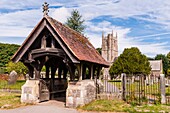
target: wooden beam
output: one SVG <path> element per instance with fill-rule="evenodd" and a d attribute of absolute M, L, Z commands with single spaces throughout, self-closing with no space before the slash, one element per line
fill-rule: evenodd
<path fill-rule="evenodd" d="M 46 25 L 47 28 L 51 33 L 57 41 L 59 44 L 63 49 L 72 61 L 74 63 L 80 63 L 80 61 L 79 61 L 75 58 L 76 57 L 72 55 L 70 51 L 68 51 L 69 47 L 68 49 L 63 42 L 62 43 L 61 39 L 59 39 L 58 35 L 57 35 L 55 30 L 55 33 L 53 27 L 49 24 Z"/>
<path fill-rule="evenodd" d="M 13 62 L 18 62 L 23 56 L 28 49 L 39 35 L 44 28 L 45 27 L 44 23 L 45 24 L 44 20 L 45 21 L 44 17 L 40 22 L 30 34 L 20 48 L 17 52 L 12 59 Z"/>
<path fill-rule="evenodd" d="M 33 78 L 33 76 L 34 68 L 28 63 L 24 63 L 24 64 L 28 69 L 28 71 L 29 77 Z"/>
<path fill-rule="evenodd" d="M 94 64 L 91 64 L 90 71 L 90 75 L 91 79 L 90 77 L 91 81 L 93 78 L 94 72 L 93 68 L 94 70 L 93 65 Z"/>

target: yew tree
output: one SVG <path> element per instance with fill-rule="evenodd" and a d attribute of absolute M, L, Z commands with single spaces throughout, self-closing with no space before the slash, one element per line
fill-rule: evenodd
<path fill-rule="evenodd" d="M 82 16 L 79 12 L 78 10 L 74 10 L 71 12 L 71 16 L 68 18 L 67 19 L 66 25 L 72 29 L 80 33 L 83 33 L 85 28 L 84 24 L 83 26 L 84 20 L 83 21 Z"/>
<path fill-rule="evenodd" d="M 121 73 L 132 74 L 132 75 L 137 74 L 143 74 L 148 75 L 150 73 L 151 69 L 150 64 L 147 58 L 144 54 L 142 54 L 138 48 L 134 47 L 130 48 L 125 48 L 123 52 L 113 64 L 110 69 L 109 72 L 111 76 L 116 75 L 120 75 Z"/>

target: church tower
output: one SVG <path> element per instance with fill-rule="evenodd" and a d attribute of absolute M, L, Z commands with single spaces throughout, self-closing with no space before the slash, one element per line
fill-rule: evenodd
<path fill-rule="evenodd" d="M 117 36 L 117 32 L 115 35 L 112 30 L 112 33 L 107 35 L 108 36 L 104 36 L 104 33 L 102 33 L 102 56 L 106 61 L 110 63 L 110 67 L 112 65 L 115 60 L 118 56 L 118 45 Z M 105 68 L 104 71 L 104 77 L 110 78 L 109 75 L 109 68 Z"/>
<path fill-rule="evenodd" d="M 118 44 L 117 37 L 117 32 L 114 37 L 114 35 L 113 31 L 110 35 L 109 33 L 105 38 L 104 33 L 102 33 L 102 57 L 108 62 L 112 64 L 114 61 L 117 56 L 118 58 Z"/>

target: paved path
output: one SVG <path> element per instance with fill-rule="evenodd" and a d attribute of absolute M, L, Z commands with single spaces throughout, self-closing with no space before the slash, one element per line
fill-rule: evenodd
<path fill-rule="evenodd" d="M 6 110 L 0 110 L 0 113 L 79 113 L 76 109 L 66 108 L 64 106 L 64 102 L 54 101 L 56 100 L 51 100 L 49 101 L 40 103 L 36 105 L 27 106 L 14 109 Z"/>

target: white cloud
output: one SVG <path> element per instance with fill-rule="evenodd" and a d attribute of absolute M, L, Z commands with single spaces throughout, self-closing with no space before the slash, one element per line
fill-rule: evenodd
<path fill-rule="evenodd" d="M 124 48 L 135 47 L 133 46 L 139 47 L 141 51 L 145 54 L 152 56 L 160 52 L 164 54 L 168 52 L 167 47 L 167 43 L 146 43 L 142 42 L 133 37 L 127 37 L 126 35 L 131 32 L 131 28 L 125 28 L 118 26 L 114 26 L 110 21 L 104 21 L 96 23 L 91 23 L 90 20 L 100 16 L 110 16 L 113 18 L 119 17 L 120 18 L 126 18 L 131 17 L 135 18 L 139 20 L 143 20 L 156 23 L 163 25 L 162 29 L 170 30 L 170 14 L 169 16 L 170 8 L 170 4 L 169 0 L 140 0 L 142 1 L 136 0 L 120 0 L 120 2 L 117 0 L 95 0 L 95 2 L 90 0 L 75 0 L 77 1 L 69 0 L 46 0 L 52 6 L 62 6 L 64 7 L 53 9 L 55 8 L 50 8 L 50 13 L 49 15 L 58 20 L 64 23 L 70 14 L 70 12 L 73 8 L 77 8 L 83 16 L 86 21 L 87 29 L 86 33 L 92 43 L 96 47 L 101 47 L 101 35 L 104 30 L 105 34 L 113 32 L 111 31 L 113 30 L 118 33 L 119 53 L 121 53 Z M 0 14 L 0 36 L 19 36 L 26 37 L 30 33 L 33 28 L 43 16 L 42 10 L 42 6 L 43 2 L 40 0 L 19 0 L 15 1 L 1 0 L 0 3 L 1 8 L 8 9 L 24 9 L 24 10 Z M 31 10 L 27 10 L 27 8 L 34 8 Z M 143 38 L 149 38 L 147 37 L 140 37 Z M 140 16 L 144 14 L 146 16 Z M 151 25 L 147 27 L 152 27 Z M 71 7 L 76 6 L 78 7 Z"/>
<path fill-rule="evenodd" d="M 64 7 L 60 7 L 62 8 L 53 9 L 52 8 L 50 13 L 52 13 L 50 15 L 55 19 L 63 23 L 65 23 L 67 19 L 70 15 L 70 12 L 67 10 L 70 10 Z M 62 14 L 62 15 L 61 16 L 61 14 Z"/>
<path fill-rule="evenodd" d="M 33 28 L 40 20 L 43 14 L 42 15 L 41 10 L 28 10 L 24 11 L 21 11 L 4 14 L 1 14 L 0 17 L 0 36 L 24 36 L 24 37 L 28 35 L 31 31 L 32 28 L 33 30 Z"/>
<path fill-rule="evenodd" d="M 123 28 L 119 26 L 114 26 L 110 24 L 112 23 L 105 21 L 102 22 L 97 24 L 91 23 L 87 23 L 89 27 L 87 29 L 87 33 L 90 41 L 96 48 L 101 47 L 102 41 L 102 32 L 104 31 L 106 37 L 107 34 L 112 32 L 113 29 L 114 34 L 114 36 L 117 31 L 118 39 L 118 50 L 120 55 L 123 52 L 124 48 L 137 47 L 139 48 L 142 53 L 150 57 L 154 57 L 157 54 L 161 54 L 159 53 L 166 54 L 169 52 L 169 51 L 167 47 L 167 42 L 162 43 L 156 42 L 158 43 L 152 43 L 142 42 L 137 38 L 131 37 L 127 37 L 127 34 L 131 32 L 131 29 L 129 28 Z M 154 36 L 158 36 L 162 35 L 167 34 L 169 33 L 164 33 L 162 34 L 157 34 Z M 100 33 L 95 33 L 98 32 Z M 146 35 L 145 37 L 147 37 Z M 90 32 L 91 31 L 93 32 Z"/>

